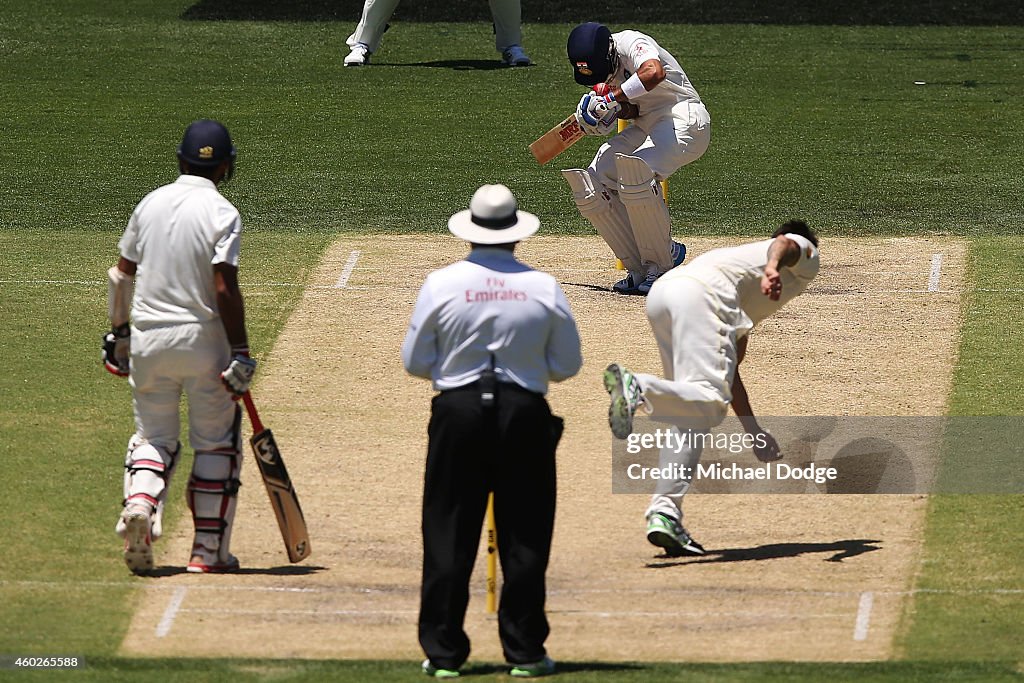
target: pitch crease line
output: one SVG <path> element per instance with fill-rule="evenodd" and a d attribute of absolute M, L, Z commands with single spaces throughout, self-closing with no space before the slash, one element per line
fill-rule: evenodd
<path fill-rule="evenodd" d="M 174 591 L 161 619 L 156 628 L 155 634 L 157 638 L 163 638 L 169 633 L 173 625 L 175 619 L 180 610 L 183 602 L 188 590 L 186 586 L 180 586 Z"/>
<path fill-rule="evenodd" d="M 863 592 L 860 596 L 854 631 L 852 640 L 860 642 L 867 640 L 870 622 L 870 617 L 873 605 L 874 596 L 873 592 Z"/>
<path fill-rule="evenodd" d="M 929 279 L 927 288 L 929 292 L 937 292 L 939 289 L 939 285 L 943 256 L 941 253 L 936 253 L 932 255 Z"/>
<path fill-rule="evenodd" d="M 358 250 L 352 250 L 335 285 L 335 288 L 340 289 L 344 289 L 347 285 L 348 281 L 351 276 L 361 252 Z"/>
<path fill-rule="evenodd" d="M 654 593 L 736 595 L 762 594 L 780 595 L 836 597 L 861 595 L 864 591 L 850 590 L 806 590 L 786 588 L 711 588 L 626 588 L 588 589 L 554 588 L 549 590 L 548 595 L 582 595 L 612 593 L 650 594 Z M 198 584 L 187 587 L 193 590 L 205 592 L 267 592 L 321 594 L 339 594 L 358 593 L 372 596 L 408 593 L 418 595 L 418 588 L 411 585 L 395 587 L 339 586 L 298 587 L 284 586 L 234 585 L 207 585 Z M 54 581 L 23 579 L 0 579 L 0 588 L 36 588 L 66 591 L 70 588 L 129 589 L 136 587 L 149 591 L 176 591 L 184 586 L 140 584 L 130 581 Z M 921 594 L 962 596 L 991 595 L 1024 595 L 1024 588 L 931 589 L 927 587 L 903 590 L 872 590 L 873 596 L 904 596 Z M 481 595 L 485 592 L 481 589 L 473 593 Z"/>

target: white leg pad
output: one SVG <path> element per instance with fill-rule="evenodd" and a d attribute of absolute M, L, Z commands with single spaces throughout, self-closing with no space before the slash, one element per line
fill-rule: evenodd
<path fill-rule="evenodd" d="M 626 209 L 632 227 L 632 231 L 642 262 L 656 266 L 661 274 L 672 268 L 670 216 L 654 172 L 642 158 L 617 153 L 614 158 L 619 179 L 619 198 Z"/>
<path fill-rule="evenodd" d="M 169 484 L 177 463 L 181 448 L 180 442 L 173 451 L 151 444 L 135 433 L 129 441 L 125 460 L 124 489 L 124 506 L 145 506 L 151 515 L 152 525 L 152 535 L 155 540 L 162 534 L 162 514 Z M 120 516 L 115 530 L 120 535 L 124 535 L 124 518 Z"/>
<path fill-rule="evenodd" d="M 189 480 L 187 493 L 189 507 L 192 512 L 195 529 L 195 543 L 216 554 L 219 562 L 227 562 L 230 556 L 229 551 L 230 540 L 237 501 L 237 494 L 240 484 L 241 455 L 237 448 L 226 448 L 209 451 L 196 451 L 192 473 Z"/>
<path fill-rule="evenodd" d="M 621 202 L 602 186 L 600 190 L 596 189 L 592 176 L 584 169 L 567 169 L 560 171 L 572 189 L 574 200 L 581 214 L 591 223 L 628 270 L 641 280 L 645 274 L 641 264 L 641 257 L 626 211 Z"/>

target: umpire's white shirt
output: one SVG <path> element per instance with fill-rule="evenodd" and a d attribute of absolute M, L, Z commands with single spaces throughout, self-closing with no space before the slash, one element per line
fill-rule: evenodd
<path fill-rule="evenodd" d="M 579 334 L 566 297 L 555 279 L 516 260 L 511 252 L 498 248 L 476 247 L 466 259 L 429 274 L 419 294 L 402 350 L 404 366 L 413 375 L 431 379 L 436 390 L 454 389 L 476 381 L 489 366 L 493 353 L 499 381 L 512 382 L 530 391 L 546 394 L 549 381 L 560 381 L 575 375 L 582 365 Z"/>
<path fill-rule="evenodd" d="M 219 317 L 213 275 L 213 264 L 224 263 L 237 267 L 240 247 L 241 221 L 238 210 L 217 191 L 215 184 L 206 178 L 182 174 L 175 182 L 156 189 L 143 198 L 134 211 L 119 245 L 122 256 L 138 264 L 131 319 L 136 328 L 143 330 L 159 326 L 210 321 Z"/>

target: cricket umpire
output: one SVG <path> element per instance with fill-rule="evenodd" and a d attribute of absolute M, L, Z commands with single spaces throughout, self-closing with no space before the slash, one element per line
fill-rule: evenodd
<path fill-rule="evenodd" d="M 562 419 L 552 415 L 545 397 L 549 381 L 562 381 L 578 373 L 582 363 L 578 330 L 565 295 L 555 279 L 515 259 L 515 244 L 537 232 L 539 219 L 519 209 L 515 197 L 505 185 L 483 185 L 474 194 L 469 208 L 452 216 L 447 225 L 452 234 L 472 244 L 466 259 L 429 274 L 420 292 L 402 349 L 403 366 L 413 375 L 431 379 L 438 394 L 433 398 L 424 486 L 422 526 L 424 546 L 419 639 L 427 657 L 422 666 L 427 674 L 440 677 L 456 675 L 470 653 L 470 643 L 463 627 L 469 596 L 469 584 L 489 495 L 493 490 L 497 543 L 504 580 L 498 615 L 500 641 L 513 676 L 546 675 L 555 669 L 543 646 L 550 629 L 545 613 L 545 577 L 552 536 L 556 495 L 555 451 L 562 431 Z"/>

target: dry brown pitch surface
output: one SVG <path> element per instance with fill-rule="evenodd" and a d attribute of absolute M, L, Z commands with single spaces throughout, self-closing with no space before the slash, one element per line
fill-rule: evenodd
<path fill-rule="evenodd" d="M 302 565 L 288 566 L 255 466 L 246 463 L 233 548 L 245 570 L 229 576 L 167 575 L 149 580 L 121 650 L 145 655 L 419 659 L 416 625 L 420 561 L 419 510 L 431 387 L 403 372 L 398 352 L 417 292 L 427 272 L 464 256 L 466 246 L 450 237 L 348 237 L 333 244 L 269 357 L 263 359 L 254 392 L 265 422 L 274 430 L 300 494 L 311 531 L 313 556 Z M 585 365 L 579 376 L 552 389 L 549 400 L 568 425 L 559 452 L 559 506 L 549 578 L 550 650 L 555 658 L 579 660 L 867 660 L 889 658 L 917 562 L 925 499 L 921 496 L 691 496 L 687 503 L 687 526 L 713 553 L 705 559 L 666 560 L 644 540 L 644 497 L 611 494 L 610 443 L 600 371 L 611 361 L 657 373 L 658 355 L 644 316 L 643 300 L 599 291 L 617 278 L 607 249 L 598 238 L 535 238 L 520 246 L 521 259 L 558 277 L 574 308 L 584 342 Z M 754 333 L 743 369 L 755 408 L 772 405 L 771 414 L 942 415 L 955 359 L 966 244 L 948 239 L 909 239 L 833 239 L 822 242 L 822 272 L 809 291 Z M 483 560 L 479 561 L 467 622 L 476 660 L 501 661 L 494 618 L 484 614 Z M 181 568 L 189 557 L 189 522 L 158 545 L 158 564 Z M 692 254 L 740 240 L 694 239 L 688 243 Z M 360 252 L 345 288 L 334 287 L 354 251 Z M 940 281 L 932 276 L 934 254 L 942 254 Z"/>

